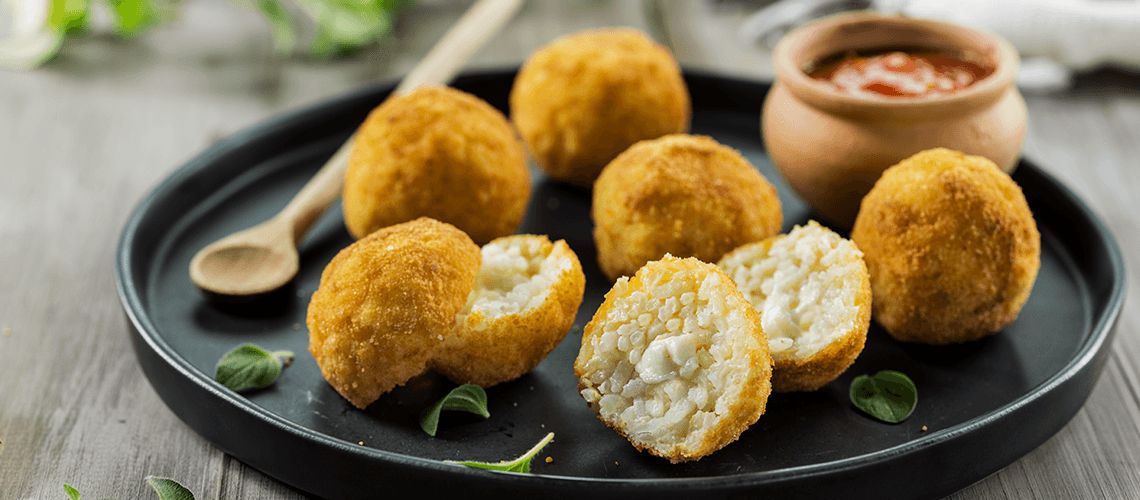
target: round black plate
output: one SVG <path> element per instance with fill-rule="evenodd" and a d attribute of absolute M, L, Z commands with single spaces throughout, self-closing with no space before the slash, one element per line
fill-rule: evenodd
<path fill-rule="evenodd" d="M 537 172 L 529 212 L 519 232 L 544 234 L 567 241 L 583 262 L 588 286 L 572 332 L 536 370 L 520 379 L 488 389 L 491 417 L 485 420 L 463 413 L 445 412 L 436 438 L 418 429 L 418 414 L 454 386 L 439 376 L 424 376 L 388 394 L 363 411 L 355 409 L 326 384 L 307 349 L 306 306 L 326 263 L 352 240 L 342 226 L 339 207 L 325 214 L 301 245 L 301 273 L 286 290 L 259 302 L 227 305 L 210 301 L 191 284 L 187 271 L 190 256 L 210 241 L 268 218 L 280 208 L 394 86 L 388 83 L 264 123 L 214 145 L 174 173 L 139 204 L 122 233 L 116 263 L 117 281 L 140 365 L 161 398 L 186 424 L 225 452 L 297 489 L 328 498 L 370 498 L 388 493 L 494 495 L 504 490 L 547 497 L 693 498 L 694 494 L 923 498 L 947 495 L 987 476 L 1034 449 L 1063 427 L 1083 404 L 1101 371 L 1124 294 L 1124 265 L 1116 242 L 1098 218 L 1065 187 L 1030 163 L 1022 162 L 1014 176 L 1025 192 L 1042 234 L 1042 266 L 1034 290 L 1019 319 L 1001 332 L 978 342 L 940 348 L 897 343 L 873 324 L 863 354 L 844 376 L 818 392 L 772 396 L 765 415 L 734 443 L 700 461 L 676 465 L 638 451 L 596 419 L 576 392 L 572 366 L 582 331 L 610 286 L 596 267 L 588 191 L 549 181 Z M 779 190 L 785 213 L 785 230 L 808 220 L 813 214 L 773 169 L 760 141 L 758 119 L 768 85 L 710 75 L 687 73 L 694 109 L 692 130 L 740 150 Z M 851 405 L 846 394 L 853 376 L 891 368 L 909 374 L 919 389 L 918 407 L 907 421 L 893 426 L 869 418 Z M 225 352 L 248 341 L 269 349 L 292 349 L 298 355 L 272 388 L 236 395 L 212 380 L 215 364 Z M 514 69 L 465 75 L 453 85 L 482 97 L 505 112 Z M 492 472 L 448 464 L 442 460 L 496 461 L 518 457 L 550 431 L 556 438 L 533 463 L 532 474 Z"/>

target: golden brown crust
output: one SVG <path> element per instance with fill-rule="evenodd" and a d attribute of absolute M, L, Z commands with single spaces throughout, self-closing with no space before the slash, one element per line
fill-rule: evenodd
<path fill-rule="evenodd" d="M 874 318 L 897 340 L 942 344 L 974 340 L 996 332 L 1015 319 L 1028 298 L 1040 265 L 1040 236 L 1032 214 L 1019 186 L 987 159 L 944 149 L 933 149 L 915 155 L 888 169 L 863 201 L 851 237 L 864 252 L 871 277 Z"/>
<path fill-rule="evenodd" d="M 310 300 L 307 316 L 311 352 L 328 382 L 356 407 L 364 408 L 388 391 L 424 371 L 434 349 L 448 333 L 472 289 L 481 258 L 479 249 L 466 234 L 450 225 L 427 218 L 420 219 L 378 230 L 340 251 L 323 271 L 319 287 Z"/>
<path fill-rule="evenodd" d="M 737 358 L 733 361 L 739 370 L 723 380 L 729 388 L 717 403 L 718 418 L 715 426 L 689 431 L 702 434 L 696 442 L 648 443 L 631 435 L 622 423 L 607 420 L 594 402 L 589 406 L 605 424 L 627 439 L 635 448 L 668 459 L 673 463 L 697 460 L 720 449 L 734 441 L 763 414 L 771 391 L 772 363 L 758 313 L 743 294 L 737 290 L 731 278 L 715 266 L 690 258 L 680 259 L 667 255 L 661 260 L 648 263 L 628 280 L 624 278 L 607 293 L 604 301 L 584 330 L 581 349 L 574 365 L 580 393 L 588 389 L 596 389 L 588 380 L 596 362 L 595 357 L 606 355 L 596 350 L 608 322 L 615 321 L 615 303 L 637 292 L 652 294 L 653 289 L 666 281 L 682 280 L 689 289 L 697 290 L 707 274 L 714 273 L 723 277 L 715 292 L 722 295 L 732 312 L 724 315 L 741 314 L 749 327 L 736 330 L 737 336 L 725 335 L 722 343 L 733 346 L 728 349 Z M 680 278 L 689 271 L 697 271 Z"/>
<path fill-rule="evenodd" d="M 523 65 L 515 81 L 510 94 L 511 117 L 518 128 L 536 162 L 551 178 L 589 186 L 608 162 L 631 145 L 641 140 L 687 131 L 690 117 L 690 98 L 679 67 L 667 49 L 655 43 L 637 30 L 625 27 L 587 31 L 561 38 L 534 52 Z"/>
<path fill-rule="evenodd" d="M 345 223 L 352 236 L 360 238 L 380 228 L 425 216 L 453 224 L 480 244 L 513 233 L 521 221 L 529 199 L 531 186 L 524 149 L 506 118 L 499 111 L 475 96 L 447 87 L 423 87 L 402 96 L 391 97 L 372 111 L 357 133 L 345 178 L 343 195 Z"/>
<path fill-rule="evenodd" d="M 612 280 L 631 275 L 647 262 L 658 259 L 667 253 L 681 257 L 693 257 L 706 262 L 716 262 L 726 253 L 739 246 L 775 235 L 779 232 L 782 221 L 782 211 L 775 188 L 738 152 L 708 137 L 678 134 L 636 144 L 613 160 L 605 169 L 595 185 L 591 215 L 595 223 L 594 236 L 598 251 L 598 262 L 604 274 Z"/>
<path fill-rule="evenodd" d="M 433 369 L 458 384 L 474 384 L 487 387 L 518 378 L 536 367 L 561 341 L 571 328 L 584 293 L 585 277 L 577 256 L 562 239 L 552 244 L 546 236 L 530 235 L 518 235 L 496 239 L 492 242 L 505 244 L 512 240 L 536 239 L 542 242 L 543 254 L 569 261 L 550 288 L 551 292 L 541 304 L 534 308 L 495 318 L 488 318 L 477 309 L 454 325 L 453 333 L 435 353 L 430 364 Z"/>

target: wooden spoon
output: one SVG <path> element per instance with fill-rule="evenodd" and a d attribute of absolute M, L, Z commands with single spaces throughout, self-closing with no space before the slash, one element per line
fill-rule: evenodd
<path fill-rule="evenodd" d="M 293 279 L 299 268 L 299 256 L 295 247 L 315 221 L 341 195 L 344 175 L 351 152 L 355 133 L 279 213 L 265 222 L 225 237 L 201 249 L 193 258 L 189 267 L 190 279 L 204 291 L 227 296 L 244 297 L 260 295 L 278 289 Z M 421 62 L 402 80 L 392 93 L 402 94 L 424 85 L 445 84 L 454 76 L 467 59 L 510 19 L 522 4 L 522 0 L 478 0 L 429 52 Z"/>

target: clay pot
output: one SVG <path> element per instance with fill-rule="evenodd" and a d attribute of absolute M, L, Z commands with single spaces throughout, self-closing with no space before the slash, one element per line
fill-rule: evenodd
<path fill-rule="evenodd" d="M 996 35 L 949 23 L 864 12 L 826 17 L 789 33 L 777 45 L 772 56 L 777 78 L 765 101 L 761 119 L 762 134 L 771 159 L 790 184 L 823 220 L 845 227 L 852 226 L 862 199 L 885 169 L 918 152 L 938 146 L 988 158 L 1008 173 L 1016 166 L 1026 129 L 1026 104 L 1014 84 L 1019 60 L 1015 48 Z M 917 97 L 857 96 L 843 93 L 826 83 L 811 78 L 805 72 L 812 64 L 849 51 L 861 53 L 907 48 L 936 50 L 956 54 L 994 68 L 994 73 L 959 91 L 945 96 Z"/>

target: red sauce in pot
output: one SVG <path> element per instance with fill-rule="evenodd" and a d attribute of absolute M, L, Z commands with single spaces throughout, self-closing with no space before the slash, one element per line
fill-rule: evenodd
<path fill-rule="evenodd" d="M 828 82 L 841 91 L 853 95 L 872 95 L 896 97 L 919 97 L 945 95 L 956 92 L 993 73 L 995 69 L 938 52 L 913 52 L 894 51 L 875 55 L 865 56 L 850 54 L 819 66 L 807 73 L 813 78 Z"/>

